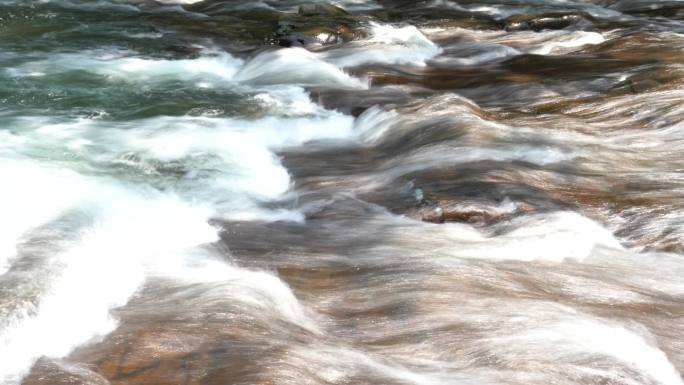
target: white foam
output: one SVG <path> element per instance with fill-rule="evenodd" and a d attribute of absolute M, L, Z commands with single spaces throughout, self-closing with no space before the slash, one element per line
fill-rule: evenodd
<path fill-rule="evenodd" d="M 480 64 L 503 59 L 515 56 L 520 55 L 520 51 L 514 48 L 503 45 L 493 44 L 489 44 L 485 45 L 483 44 L 480 51 L 465 57 L 451 58 L 447 57 L 439 61 L 443 63 L 453 63 L 461 65 L 468 65 L 468 66 Z"/>
<path fill-rule="evenodd" d="M 358 134 L 363 141 L 369 144 L 377 143 L 392 127 L 400 118 L 399 114 L 393 111 L 384 111 L 381 107 L 374 106 L 365 111 L 355 120 L 355 124 Z"/>
<path fill-rule="evenodd" d="M 0 192 L 0 208 L 4 214 L 0 219 L 0 248 L 3 260 L 14 256 L 16 244 L 36 228 L 72 209 L 92 219 L 92 225 L 84 229 L 74 229 L 76 240 L 59 247 L 48 243 L 40 247 L 56 251 L 56 262 L 35 308 L 14 311 L 0 330 L 0 383 L 17 383 L 39 356 L 60 357 L 95 336 L 106 334 L 117 325 L 108 312 L 113 307 L 124 305 L 149 275 L 185 280 L 230 282 L 230 293 L 240 300 L 275 312 L 287 320 L 312 330 L 317 329 L 285 284 L 273 276 L 262 272 L 245 271 L 221 262 L 198 262 L 203 257 L 194 246 L 216 241 L 216 230 L 208 224 L 209 218 L 304 221 L 301 212 L 282 209 L 268 210 L 261 208 L 258 201 L 276 199 L 290 189 L 290 177 L 273 151 L 319 139 L 349 139 L 355 137 L 357 130 L 351 117 L 323 109 L 311 103 L 301 87 L 265 88 L 255 98 L 271 110 L 287 110 L 294 117 L 271 117 L 251 120 L 209 117 L 163 117 L 125 122 L 86 119 L 53 121 L 44 117 L 24 117 L 8 121 L 14 133 L 2 132 L 5 139 L 0 145 L 0 178 L 8 183 Z M 117 64 L 101 70 L 113 74 L 136 71 L 173 76 L 188 63 L 163 63 L 115 59 Z M 50 159 L 53 166 L 47 166 L 32 158 Z M 87 177 L 69 169 L 78 170 L 96 176 Z M 207 170 L 212 174 L 207 177 L 197 176 Z M 175 171 L 167 175 L 166 167 Z"/>
<path fill-rule="evenodd" d="M 20 168 L 32 178 L 18 181 L 23 192 L 42 185 L 41 196 L 34 200 L 19 199 L 14 202 L 27 201 L 31 203 L 46 201 L 45 206 L 59 207 L 64 194 L 74 201 L 73 209 L 91 218 L 93 225 L 81 231 L 80 238 L 55 256 L 56 262 L 51 273 L 51 281 L 34 309 L 24 309 L 26 313 L 12 313 L 0 333 L 0 383 L 16 383 L 39 356 L 60 357 L 91 338 L 111 331 L 117 324 L 109 315 L 109 308 L 123 305 L 144 280 L 146 269 L 171 262 L 186 249 L 217 240 L 216 230 L 208 224 L 211 211 L 206 207 L 188 205 L 174 196 L 122 186 L 103 180 L 97 180 L 33 164 Z M 60 186 L 68 186 L 66 191 L 60 191 Z M 41 247 L 52 248 L 52 244 L 48 243 Z"/>
<path fill-rule="evenodd" d="M 140 39 L 158 39 L 164 36 L 164 34 L 160 32 L 148 32 L 132 33 L 124 32 L 123 35 L 131 38 Z"/>
<path fill-rule="evenodd" d="M 37 168 L 28 161 L 13 161 L 3 160 L 0 164 L 0 178 L 3 186 L 0 192 L 0 244 L 0 275 L 10 266 L 6 263 L 16 254 L 16 245 L 25 232 L 54 218 L 61 212 L 79 200 L 77 174 L 66 170 Z"/>
<path fill-rule="evenodd" d="M 306 86 L 325 85 L 335 85 L 344 87 L 359 88 L 367 88 L 367 83 L 361 80 L 353 78 L 338 67 L 321 59 L 319 55 L 298 47 L 263 52 L 246 63 L 236 75 L 236 80 L 244 83 L 260 85 L 269 84 L 294 84 Z"/>
<path fill-rule="evenodd" d="M 314 331 L 316 327 L 286 285 L 274 276 L 263 272 L 243 270 L 220 261 L 212 260 L 197 246 L 218 240 L 217 230 L 207 223 L 214 213 L 207 205 L 185 203 L 176 195 L 120 183 L 106 178 L 84 177 L 74 173 L 32 163 L 7 162 L 4 166 L 11 167 L 27 177 L 15 182 L 15 190 L 29 193 L 21 199 L 6 196 L 1 192 L 2 202 L 11 198 L 13 203 L 45 201 L 38 209 L 49 207 L 54 216 L 68 196 L 72 211 L 91 219 L 88 228 L 74 229 L 79 235 L 54 256 L 55 262 L 51 264 L 50 279 L 36 306 L 11 313 L 0 330 L 0 384 L 18 383 L 36 359 L 42 356 L 62 357 L 79 345 L 113 330 L 118 323 L 110 315 L 110 308 L 124 305 L 149 275 L 195 282 L 226 282 L 228 293 L 241 301 L 273 311 L 285 319 Z M 48 242 L 40 246 L 49 251 L 56 247 Z M 32 226 L 48 217 L 33 218 Z M 20 212 L 5 222 L 22 218 Z M 32 196 L 30 192 L 37 188 L 39 196 Z"/>
<path fill-rule="evenodd" d="M 37 60 L 4 70 L 10 75 L 20 77 L 41 76 L 75 70 L 81 70 L 102 75 L 117 81 L 147 82 L 162 81 L 172 79 L 195 82 L 199 87 L 210 88 L 218 84 L 244 83 L 251 85 L 265 85 L 334 86 L 352 88 L 364 88 L 368 86 L 366 79 L 357 79 L 344 72 L 343 68 L 367 64 L 392 64 L 425 65 L 425 61 L 438 55 L 442 50 L 413 26 L 397 27 L 372 22 L 370 38 L 353 42 L 335 50 L 315 53 L 298 47 L 265 51 L 245 62 L 226 53 L 198 47 L 204 54 L 198 58 L 170 60 L 166 59 L 151 59 L 140 57 L 134 52 L 97 50 L 81 53 L 52 54 L 49 59 Z"/>
<path fill-rule="evenodd" d="M 426 61 L 441 53 L 442 49 L 432 42 L 413 26 L 398 27 L 387 25 L 372 23 L 370 38 L 363 40 L 355 41 L 337 49 L 320 52 L 311 52 L 298 47 L 263 52 L 246 63 L 237 74 L 235 80 L 249 84 L 294 84 L 307 86 L 326 85 L 335 85 L 340 87 L 363 88 L 369 87 L 365 79 L 356 79 L 346 73 L 342 69 L 367 64 L 400 64 L 424 66 Z"/>
<path fill-rule="evenodd" d="M 440 54 L 442 49 L 426 37 L 414 26 L 397 27 L 390 25 L 371 23 L 371 36 L 367 39 L 354 42 L 344 47 L 319 54 L 322 58 L 342 68 L 357 66 L 364 64 L 392 64 L 426 66 L 426 61 Z"/>
<path fill-rule="evenodd" d="M 606 40 L 603 35 L 597 32 L 577 31 L 573 31 L 572 33 L 554 34 L 554 38 L 535 47 L 529 50 L 528 52 L 543 55 L 547 55 L 574 48 L 580 48 L 587 45 L 594 45 L 602 43 Z"/>
<path fill-rule="evenodd" d="M 387 174 L 383 177 L 396 177 L 421 170 L 488 160 L 497 161 L 522 161 L 540 165 L 545 165 L 563 162 L 573 159 L 576 155 L 565 150 L 551 145 L 540 146 L 522 145 L 502 145 L 496 148 L 470 146 L 466 147 L 453 143 L 444 142 L 433 146 L 423 147 L 408 153 L 403 157 L 389 160 L 382 167 Z"/>
<path fill-rule="evenodd" d="M 447 39 L 452 41 L 447 48 L 449 53 L 438 57 L 435 61 L 446 64 L 475 65 L 495 60 L 499 60 L 527 53 L 542 55 L 554 55 L 567 53 L 581 49 L 586 46 L 600 44 L 606 41 L 606 36 L 598 32 L 555 30 L 549 30 L 537 32 L 531 31 L 508 32 L 502 31 L 479 31 L 459 28 L 451 29 L 423 29 L 430 37 L 438 39 Z"/>
<path fill-rule="evenodd" d="M 28 154 L 41 154 L 68 161 L 75 155 L 100 172 L 109 173 L 111 167 L 126 166 L 128 170 L 124 177 L 147 179 L 154 187 L 172 187 L 182 195 L 206 202 L 220 202 L 224 205 L 217 214 L 236 218 L 248 212 L 255 213 L 256 201 L 276 199 L 290 189 L 290 177 L 273 151 L 287 147 L 298 146 L 313 140 L 324 139 L 346 140 L 355 137 L 356 131 L 352 117 L 316 108 L 315 114 L 289 118 L 271 117 L 253 120 L 206 117 L 163 117 L 119 123 L 85 119 L 62 123 L 49 123 L 43 118 L 24 118 L 14 124 L 22 127 L 22 144 L 18 144 L 16 151 Z M 166 164 L 182 173 L 168 184 L 164 172 Z M 298 108 L 315 110 L 300 100 Z M 199 177 L 204 170 L 211 170 L 212 177 Z"/>
<path fill-rule="evenodd" d="M 449 223 L 437 226 L 446 238 L 437 249 L 447 254 L 462 258 L 470 258 L 496 260 L 541 261 L 561 262 L 565 259 L 585 260 L 598 246 L 622 250 L 622 246 L 612 233 L 597 223 L 577 213 L 564 211 L 526 216 L 498 225 L 501 235 L 487 236 L 467 225 Z"/>
<path fill-rule="evenodd" d="M 13 134 L 3 133 L 7 140 L 0 146 L 0 179 L 11 182 L 0 193 L 0 207 L 5 215 L 0 219 L 2 259 L 11 258 L 21 237 L 30 235 L 33 228 L 44 224 L 71 209 L 91 218 L 92 225 L 83 229 L 54 256 L 58 269 L 50 271 L 51 279 L 42 289 L 36 307 L 13 312 L 0 331 L 0 383 L 17 383 L 39 356 L 60 357 L 94 337 L 106 334 L 116 327 L 116 321 L 110 317 L 110 308 L 125 304 L 149 275 L 204 282 L 213 281 L 230 282 L 230 294 L 244 302 L 275 311 L 289 321 L 315 331 L 316 326 L 284 283 L 273 276 L 262 272 L 245 271 L 221 262 L 200 263 L 195 246 L 216 241 L 216 230 L 208 224 L 208 219 L 219 217 L 241 220 L 303 220 L 302 213 L 283 209 L 265 210 L 255 201 L 277 199 L 290 188 L 290 178 L 273 151 L 319 139 L 354 139 L 359 131 L 353 118 L 315 106 L 300 87 L 281 87 L 277 89 L 266 88 L 255 98 L 272 110 L 290 109 L 294 117 L 272 117 L 252 120 L 209 117 L 162 117 L 129 122 L 83 119 L 55 122 L 43 117 L 25 117 L 12 120 Z M 187 76 L 181 71 L 191 62 L 179 62 L 113 59 L 109 66 L 97 70 L 115 77 L 134 72 L 140 80 L 145 76 Z M 207 73 L 224 80 L 233 75 L 218 71 L 210 65 L 188 75 Z M 168 178 L 164 173 L 165 163 L 172 168 L 181 165 L 185 176 Z M 115 174 L 119 182 L 103 176 L 86 177 L 67 168 L 99 175 Z M 194 179 L 205 168 L 218 173 L 207 178 Z M 49 159 L 56 166 L 46 166 L 30 157 Z M 115 170 L 120 166 L 128 167 L 123 173 Z M 179 193 L 159 193 L 159 188 Z M 41 247 L 58 249 L 48 243 Z"/>
<path fill-rule="evenodd" d="M 635 369 L 657 383 L 665 385 L 683 385 L 680 375 L 663 352 L 640 335 L 623 327 L 587 317 L 573 317 L 548 324 L 543 324 L 534 329 L 504 337 L 500 337 L 490 340 L 499 346 L 508 345 L 505 349 L 516 351 L 524 356 L 533 356 L 537 359 L 565 362 L 576 360 L 578 356 L 596 355 L 610 358 L 630 368 Z M 588 374 L 598 374 L 606 377 L 623 378 L 609 369 L 604 369 L 598 366 L 580 368 Z"/>
<path fill-rule="evenodd" d="M 174 79 L 193 81 L 197 79 L 203 79 L 222 82 L 231 81 L 243 63 L 240 59 L 235 58 L 228 53 L 208 51 L 205 55 L 195 59 L 168 60 L 164 59 L 150 59 L 138 57 L 133 53 L 124 51 L 92 51 L 84 53 L 72 54 L 54 54 L 49 59 L 30 62 L 17 67 L 5 69 L 13 76 L 31 76 L 36 73 L 44 75 L 76 70 L 80 70 L 103 75 L 118 81 L 122 80 L 139 82 L 160 81 Z"/>
<path fill-rule="evenodd" d="M 263 92 L 257 94 L 252 98 L 256 101 L 265 109 L 272 111 L 273 115 L 284 116 L 309 116 L 311 115 L 325 113 L 324 109 L 311 101 L 309 94 L 304 91 L 304 89 L 298 86 L 280 86 L 262 89 Z"/>
<path fill-rule="evenodd" d="M 291 180 L 274 151 L 320 139 L 359 139 L 372 145 L 388 134 L 398 115 L 373 108 L 356 120 L 312 105 L 301 88 L 281 85 L 315 86 L 333 84 L 340 87 L 363 88 L 368 84 L 345 73 L 344 68 L 368 63 L 422 65 L 442 50 L 413 27 L 373 26 L 371 38 L 335 51 L 312 53 L 297 47 L 264 52 L 245 63 L 227 54 L 208 55 L 192 60 L 156 60 L 114 55 L 91 58 L 83 55 L 55 57 L 55 61 L 36 62 L 11 70 L 15 76 L 32 76 L 79 68 L 115 79 L 144 82 L 177 78 L 207 88 L 223 84 L 244 83 L 259 89 L 254 101 L 290 117 L 273 117 L 249 120 L 208 117 L 163 117 L 124 123 L 87 120 L 54 123 L 42 118 L 20 119 L 16 134 L 0 134 L 0 180 L 14 182 L 0 190 L 0 212 L 10 214 L 0 220 L 0 261 L 13 256 L 15 244 L 26 234 L 72 207 L 92 219 L 94 225 L 82 231 L 76 241 L 56 256 L 61 266 L 35 310 L 14 314 L 0 334 L 0 383 L 17 382 L 38 356 L 62 356 L 94 336 L 105 334 L 116 326 L 109 309 L 125 304 L 149 275 L 195 282 L 223 282 L 221 294 L 281 315 L 286 320 L 317 332 L 316 325 L 284 282 L 267 273 L 245 270 L 209 259 L 196 246 L 216 240 L 216 230 L 207 223 L 210 218 L 304 221 L 302 213 L 284 209 L 268 210 L 261 208 L 258 201 L 279 199 L 290 189 Z M 498 226 L 498 235 L 484 234 L 470 226 L 453 224 L 413 226 L 439 238 L 431 250 L 458 258 L 560 261 L 566 258 L 585 259 L 598 247 L 622 248 L 612 234 L 597 223 L 576 213 L 562 212 L 528 216 Z M 548 324 L 548 329 L 523 333 L 496 341 L 519 356 L 532 352 L 533 358 L 548 356 L 548 340 L 573 352 L 611 356 L 667 385 L 682 385 L 677 373 L 662 352 L 629 329 L 595 320 L 572 319 Z M 573 154 L 555 146 L 502 145 L 489 148 L 458 146 L 451 144 L 416 151 L 395 163 L 388 162 L 388 175 L 429 167 L 490 159 L 503 161 L 518 160 L 544 165 L 572 159 Z M 453 379 L 418 372 L 342 347 L 324 352 L 332 362 L 368 362 L 366 366 L 391 378 L 421 384 L 453 383 Z M 28 161 L 4 160 L 35 155 L 100 177 L 90 177 Z M 322 366 L 321 376 L 331 382 L 343 381 L 344 371 Z M 103 175 L 113 175 L 112 165 L 126 169 L 116 176 L 129 182 L 116 182 Z M 569 42 L 544 46 L 542 51 L 573 47 Z M 552 360 L 568 358 L 552 349 Z M 506 201 L 501 207 L 513 210 Z"/>

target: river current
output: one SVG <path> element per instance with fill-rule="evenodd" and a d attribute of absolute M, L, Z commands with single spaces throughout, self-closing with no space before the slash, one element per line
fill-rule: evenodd
<path fill-rule="evenodd" d="M 376 0 L 304 1 L 0 0 L 0 385 L 99 385 L 356 384 L 479 385 L 510 384 L 683 385 L 684 347 L 684 2 L 649 0 Z"/>

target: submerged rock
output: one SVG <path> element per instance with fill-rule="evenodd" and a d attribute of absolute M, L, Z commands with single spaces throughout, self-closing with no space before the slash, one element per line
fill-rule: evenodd
<path fill-rule="evenodd" d="M 72 385 L 76 384 L 89 385 L 110 385 L 109 381 L 98 373 L 92 371 L 84 365 L 75 365 L 56 360 L 51 360 L 44 357 L 37 361 L 29 375 L 23 379 L 22 384 L 25 385 Z"/>
<path fill-rule="evenodd" d="M 505 21 L 505 29 L 508 31 L 519 31 L 528 30 L 539 31 L 551 29 L 552 30 L 564 29 L 571 26 L 585 26 L 593 24 L 593 18 L 587 14 L 579 13 L 545 13 L 543 14 L 532 14 L 516 15 L 509 18 Z"/>
<path fill-rule="evenodd" d="M 619 0 L 610 5 L 610 7 L 624 13 L 636 15 L 645 15 L 672 18 L 680 18 L 684 17 L 684 4 L 680 1 L 661 1 L 657 2 L 642 0 Z"/>
<path fill-rule="evenodd" d="M 343 9 L 334 5 L 328 4 L 304 4 L 299 7 L 298 14 L 304 16 L 342 16 L 349 14 Z"/>
<path fill-rule="evenodd" d="M 461 202 L 446 200 L 423 206 L 415 209 L 409 210 L 408 215 L 413 218 L 428 222 L 436 223 L 453 222 L 462 222 L 479 225 L 488 225 L 506 219 L 520 211 L 530 211 L 532 208 L 527 205 L 521 207 L 510 202 L 502 205 L 498 205 L 474 202 Z"/>

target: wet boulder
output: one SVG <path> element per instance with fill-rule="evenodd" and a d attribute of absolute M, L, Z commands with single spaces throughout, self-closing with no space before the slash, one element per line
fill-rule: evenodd
<path fill-rule="evenodd" d="M 344 25 L 308 25 L 305 23 L 289 20 L 280 20 L 276 29 L 275 38 L 279 46 L 292 47 L 302 47 L 321 46 L 341 43 L 347 41 L 351 41 L 354 35 L 348 27 Z"/>
<path fill-rule="evenodd" d="M 360 20 L 343 9 L 332 5 L 322 4 L 306 4 L 300 6 L 297 14 L 283 14 L 278 21 L 274 37 L 275 42 L 279 45 L 287 47 L 297 46 L 304 47 L 326 46 L 351 41 L 362 34 Z"/>

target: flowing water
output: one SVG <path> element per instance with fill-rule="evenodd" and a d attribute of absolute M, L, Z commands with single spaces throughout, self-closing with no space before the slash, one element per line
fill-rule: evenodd
<path fill-rule="evenodd" d="M 683 385 L 684 363 L 684 2 L 657 0 L 451 0 L 306 2 L 302 1 L 0 0 L 0 384 L 296 384 L 568 384 Z"/>

